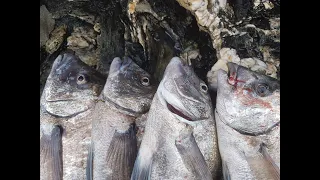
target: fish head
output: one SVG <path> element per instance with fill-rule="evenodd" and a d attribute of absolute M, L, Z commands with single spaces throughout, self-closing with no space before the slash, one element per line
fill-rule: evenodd
<path fill-rule="evenodd" d="M 211 100 L 209 94 L 207 85 L 196 75 L 193 69 L 179 58 L 177 57 L 173 57 L 167 66 L 162 80 L 160 83 L 157 93 L 161 103 L 163 106 L 173 113 L 173 115 L 181 121 L 191 124 L 195 123 L 195 121 L 203 120 L 207 119 L 211 117 L 213 112 L 212 107 Z"/>
<path fill-rule="evenodd" d="M 145 71 L 136 64 L 133 60 L 128 57 L 124 57 L 121 59 L 117 57 L 113 59 L 113 60 L 110 66 L 109 73 L 107 80 L 102 93 L 103 99 L 111 103 L 116 106 L 118 110 L 126 114 L 133 116 L 137 116 L 141 114 L 145 113 L 149 110 L 151 103 L 153 97 L 156 90 L 156 84 L 150 74 Z"/>
<path fill-rule="evenodd" d="M 87 110 L 92 107 L 93 103 L 98 97 L 103 88 L 104 83 L 105 85 L 106 78 L 101 74 L 83 62 L 76 56 L 72 53 L 68 52 L 67 53 L 63 53 L 58 56 L 53 63 L 51 71 L 47 79 L 46 84 L 44 88 L 42 96 L 41 101 L 42 106 L 51 114 L 63 117 L 68 117 Z"/>
<path fill-rule="evenodd" d="M 234 129 L 244 132 L 244 133 L 259 134 L 266 132 L 276 125 L 280 122 L 280 81 L 271 77 L 254 72 L 245 67 L 230 62 L 227 64 L 228 68 L 228 72 L 221 70 L 218 71 L 218 79 L 217 98 L 216 107 L 219 115 L 223 121 Z"/>

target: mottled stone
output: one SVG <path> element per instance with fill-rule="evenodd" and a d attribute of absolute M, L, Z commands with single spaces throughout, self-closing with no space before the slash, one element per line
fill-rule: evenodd
<path fill-rule="evenodd" d="M 256 62 L 253 58 L 243 58 L 245 59 L 241 59 L 240 64 L 241 65 L 245 67 L 250 68 L 254 66 Z"/>
<path fill-rule="evenodd" d="M 67 30 L 67 26 L 65 25 L 61 25 L 53 30 L 50 35 L 50 39 L 46 42 L 46 51 L 51 54 L 58 50 L 62 43 L 63 43 L 66 33 Z"/>
<path fill-rule="evenodd" d="M 44 45 L 47 40 L 49 39 L 49 35 L 50 33 L 53 29 L 55 24 L 55 20 L 53 19 L 52 15 L 43 4 L 41 7 L 40 5 L 40 47 Z"/>

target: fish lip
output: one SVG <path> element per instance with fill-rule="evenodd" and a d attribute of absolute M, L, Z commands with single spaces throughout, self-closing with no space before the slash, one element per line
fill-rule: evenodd
<path fill-rule="evenodd" d="M 46 102 L 64 102 L 77 101 L 74 99 L 47 99 L 46 97 Z"/>
<path fill-rule="evenodd" d="M 115 107 L 118 111 L 123 112 L 131 116 L 137 117 L 148 112 L 148 110 L 143 111 L 139 112 L 134 111 L 130 109 L 123 107 L 117 104 L 110 99 L 104 96 L 102 96 L 103 101 L 108 103 L 110 105 Z"/>

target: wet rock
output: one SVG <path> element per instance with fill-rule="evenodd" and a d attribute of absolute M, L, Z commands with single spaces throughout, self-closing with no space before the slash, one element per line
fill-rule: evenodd
<path fill-rule="evenodd" d="M 46 51 L 51 54 L 58 50 L 59 48 L 62 44 L 64 40 L 66 33 L 67 27 L 66 25 L 62 25 L 56 28 L 51 32 L 49 40 L 46 43 Z"/>
<path fill-rule="evenodd" d="M 53 29 L 55 24 L 55 20 L 53 19 L 52 14 L 48 11 L 44 5 L 43 5 L 41 6 L 40 7 L 40 47 L 44 45 L 47 40 L 49 39 L 49 35 L 50 33 Z"/>
<path fill-rule="evenodd" d="M 78 57 L 84 62 L 90 66 L 97 66 L 99 57 L 99 50 L 97 50 L 97 45 L 96 41 L 97 35 L 94 30 L 94 29 L 88 26 L 84 26 L 80 27 L 74 27 L 73 31 L 69 37 L 67 39 L 67 48 L 73 50 Z"/>

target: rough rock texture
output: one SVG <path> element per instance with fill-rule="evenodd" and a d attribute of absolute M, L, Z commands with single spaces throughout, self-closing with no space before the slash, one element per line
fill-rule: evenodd
<path fill-rule="evenodd" d="M 44 5 L 43 5 L 41 6 L 40 7 L 40 48 L 42 47 L 49 38 L 49 35 L 52 30 L 53 30 L 55 22 L 53 18 L 51 13 L 48 11 Z"/>
<path fill-rule="evenodd" d="M 207 74 L 209 85 L 212 89 L 216 87 L 216 73 L 218 69 L 225 69 L 227 61 L 231 61 L 249 68 L 254 71 L 262 73 L 272 77 L 280 79 L 280 1 L 263 1 L 255 0 L 257 1 L 241 0 L 229 0 L 223 8 L 220 9 L 218 15 L 220 22 L 221 49 L 217 52 L 219 59 L 218 61 Z"/>
<path fill-rule="evenodd" d="M 48 70 L 51 66 L 52 61 L 59 52 L 69 49 L 73 50 L 83 61 L 99 70 L 102 74 L 107 74 L 111 62 L 114 57 L 128 55 L 140 66 L 151 74 L 159 81 L 168 62 L 174 56 L 179 56 L 194 67 L 195 71 L 200 78 L 209 83 L 211 88 L 215 86 L 216 71 L 220 68 L 226 68 L 226 62 L 231 61 L 245 66 L 273 77 L 280 78 L 280 1 L 272 0 L 179 0 L 119 0 L 103 1 L 99 0 L 87 1 L 41 0 L 40 5 L 45 5 L 55 21 L 54 32 L 60 27 L 67 27 L 64 35 L 56 36 L 53 32 L 46 43 L 51 46 L 45 52 L 45 48 L 40 48 L 40 90 L 44 83 Z"/>

